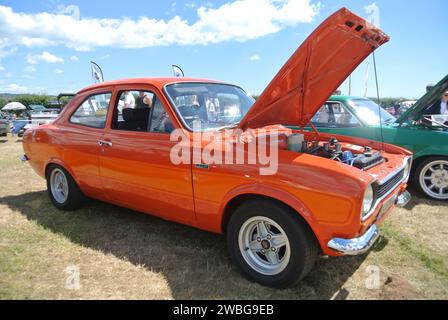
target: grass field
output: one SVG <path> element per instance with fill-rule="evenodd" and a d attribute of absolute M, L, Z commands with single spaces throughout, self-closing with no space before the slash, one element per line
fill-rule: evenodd
<path fill-rule="evenodd" d="M 91 200 L 83 209 L 71 213 L 57 211 L 47 198 L 45 181 L 36 175 L 29 166 L 18 161 L 22 151 L 20 141 L 11 137 L 0 140 L 0 299 L 269 299 L 448 299 L 448 207 L 446 203 L 429 201 L 419 197 L 412 191 L 414 198 L 406 209 L 396 209 L 381 229 L 382 237 L 371 252 L 361 257 L 320 258 L 311 274 L 296 287 L 286 290 L 276 290 L 263 287 L 245 280 L 228 260 L 224 237 L 168 222 L 129 210 Z M 67 287 L 66 282 L 70 274 L 66 269 L 72 266 L 79 268 L 80 288 Z M 375 289 L 369 286 L 372 270 L 379 271 L 380 281 Z"/>

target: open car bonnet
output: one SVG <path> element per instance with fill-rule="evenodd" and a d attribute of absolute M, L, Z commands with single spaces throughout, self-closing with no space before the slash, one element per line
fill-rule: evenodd
<path fill-rule="evenodd" d="M 443 92 L 448 91 L 448 74 L 436 85 L 421 98 L 410 108 L 397 119 L 396 123 L 404 123 L 407 119 L 414 120 L 418 120 L 424 115 L 424 111 L 435 103 L 439 100 L 440 102 Z"/>
<path fill-rule="evenodd" d="M 242 129 L 263 127 L 276 124 L 305 126 L 329 97 L 364 59 L 377 48 L 388 41 L 389 37 L 380 30 L 343 7 L 322 23 L 303 43 L 293 54 L 273 79 L 239 124 Z"/>

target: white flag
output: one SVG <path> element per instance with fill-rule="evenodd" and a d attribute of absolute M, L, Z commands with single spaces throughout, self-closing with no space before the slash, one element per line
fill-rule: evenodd
<path fill-rule="evenodd" d="M 175 77 L 184 77 L 184 73 L 183 71 L 180 67 L 176 65 L 172 65 L 173 71 Z"/>
<path fill-rule="evenodd" d="M 102 70 L 99 66 L 99 65 L 92 61 L 91 62 L 91 69 L 93 81 L 96 83 L 100 83 L 104 82 L 103 74 Z"/>

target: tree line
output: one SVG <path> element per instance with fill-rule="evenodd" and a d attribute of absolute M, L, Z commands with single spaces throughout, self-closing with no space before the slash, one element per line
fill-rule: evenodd
<path fill-rule="evenodd" d="M 45 107 L 51 107 L 54 100 L 56 100 L 56 97 L 48 95 L 26 94 L 22 94 L 20 95 L 0 95 L 0 109 L 8 103 L 11 102 L 19 102 L 26 106 L 28 109 L 30 105 L 41 105 Z"/>

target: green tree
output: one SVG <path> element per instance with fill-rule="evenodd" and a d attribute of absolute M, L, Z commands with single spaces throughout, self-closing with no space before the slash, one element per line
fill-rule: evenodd
<path fill-rule="evenodd" d="M 14 100 L 23 104 L 24 104 L 28 109 L 30 105 L 42 105 L 46 107 L 50 106 L 50 102 L 53 98 L 53 97 L 46 95 L 25 94 L 21 95 L 19 95 L 14 98 Z"/>
<path fill-rule="evenodd" d="M 1 97 L 0 97 L 0 110 L 10 101 L 5 98 Z"/>

